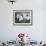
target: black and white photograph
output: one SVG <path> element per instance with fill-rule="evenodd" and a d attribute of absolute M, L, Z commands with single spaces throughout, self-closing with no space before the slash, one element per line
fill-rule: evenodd
<path fill-rule="evenodd" d="M 32 24 L 32 10 L 14 10 L 13 15 L 14 17 L 13 18 L 14 22 L 12 23 L 17 24 Z"/>

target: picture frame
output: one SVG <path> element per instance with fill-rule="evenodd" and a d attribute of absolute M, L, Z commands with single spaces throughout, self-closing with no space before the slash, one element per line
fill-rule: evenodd
<path fill-rule="evenodd" d="M 33 11 L 31 10 L 13 10 L 13 24 L 16 25 L 32 25 L 33 21 Z"/>

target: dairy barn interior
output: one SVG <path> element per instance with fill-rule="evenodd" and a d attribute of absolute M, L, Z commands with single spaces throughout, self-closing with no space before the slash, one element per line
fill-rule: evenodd
<path fill-rule="evenodd" d="M 46 46 L 46 0 L 15 0 L 14 2 L 14 0 L 10 2 L 11 1 L 5 0 L 0 0 L 0 46 Z M 13 24 L 13 10 L 32 10 L 33 12 L 32 18 L 33 16 L 32 21 L 32 25 L 30 25 L 24 26 L 26 25 L 22 26 L 24 25 L 20 26 L 22 25 L 17 26 Z M 18 32 L 23 32 L 26 34 L 22 34 Z M 21 34 L 19 38 L 18 35 L 20 34 Z M 21 35 L 22 35 L 22 36 L 21 37 Z M 23 37 L 23 35 L 24 35 L 24 36 Z M 28 36 L 28 37 L 27 38 L 27 36 Z"/>

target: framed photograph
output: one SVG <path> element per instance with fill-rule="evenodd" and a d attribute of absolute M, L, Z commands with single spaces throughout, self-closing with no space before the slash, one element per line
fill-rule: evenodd
<path fill-rule="evenodd" d="M 32 10 L 13 10 L 13 24 L 16 25 L 32 25 Z"/>

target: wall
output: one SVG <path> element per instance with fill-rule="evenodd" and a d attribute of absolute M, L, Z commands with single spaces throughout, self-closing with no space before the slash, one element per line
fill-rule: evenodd
<path fill-rule="evenodd" d="M 41 41 L 39 40 L 44 40 L 42 41 L 46 40 L 46 1 L 44 0 L 17 0 L 16 3 L 15 2 L 13 6 L 10 2 L 9 2 L 6 0 L 0 0 L 0 40 L 12 40 L 10 39 L 15 40 L 15 38 L 16 38 L 18 33 L 21 32 L 25 32 L 31 35 L 30 37 L 34 40 Z M 31 26 L 14 26 L 13 23 L 13 9 L 16 10 L 14 9 L 18 10 L 22 10 L 20 9 L 27 10 L 33 10 L 33 25 Z"/>

